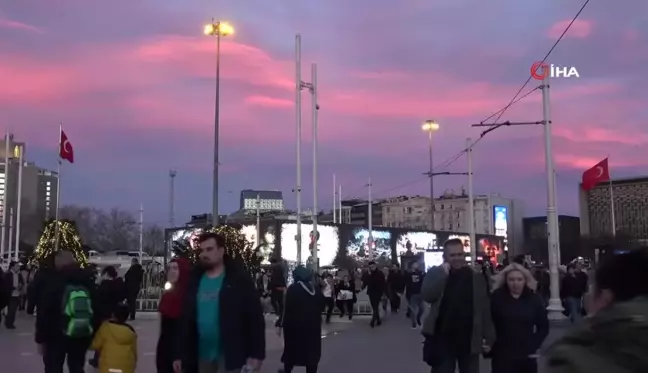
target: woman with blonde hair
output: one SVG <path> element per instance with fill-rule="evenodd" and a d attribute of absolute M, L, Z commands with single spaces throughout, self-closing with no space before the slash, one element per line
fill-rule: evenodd
<path fill-rule="evenodd" d="M 491 312 L 497 338 L 491 354 L 492 360 L 492 373 L 537 373 L 537 352 L 547 336 L 549 331 L 549 324 L 546 311 L 542 299 L 535 292 L 537 283 L 532 274 L 523 266 L 517 263 L 512 263 L 495 276 L 491 301 Z"/>

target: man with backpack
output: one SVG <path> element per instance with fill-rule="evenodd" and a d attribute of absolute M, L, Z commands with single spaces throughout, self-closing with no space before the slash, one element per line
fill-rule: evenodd
<path fill-rule="evenodd" d="M 43 358 L 44 368 L 45 373 L 63 373 L 63 365 L 67 357 L 68 373 L 84 373 L 85 356 L 93 336 L 93 308 L 94 284 L 88 273 L 80 268 L 72 253 L 68 251 L 59 251 L 55 258 L 55 266 L 56 270 L 49 274 L 39 295 L 35 337 L 39 352 Z"/>

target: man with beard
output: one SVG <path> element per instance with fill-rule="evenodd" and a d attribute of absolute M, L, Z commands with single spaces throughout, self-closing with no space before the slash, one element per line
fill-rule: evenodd
<path fill-rule="evenodd" d="M 435 373 L 454 373 L 458 365 L 459 373 L 479 373 L 479 354 L 489 352 L 495 340 L 495 333 L 490 311 L 490 302 L 484 277 L 466 265 L 463 243 L 460 239 L 449 239 L 444 244 L 444 265 L 431 268 L 424 278 L 421 290 L 422 299 L 430 304 L 430 311 L 424 323 L 422 332 L 425 337 L 423 357 Z"/>
<path fill-rule="evenodd" d="M 265 357 L 265 320 L 253 279 L 244 271 L 243 265 L 226 254 L 225 240 L 221 235 L 214 233 L 204 233 L 198 239 L 200 254 L 200 267 L 195 270 L 190 277 L 184 300 L 184 309 L 179 325 L 179 332 L 173 365 L 176 373 L 222 373 L 247 371 L 258 372 Z"/>

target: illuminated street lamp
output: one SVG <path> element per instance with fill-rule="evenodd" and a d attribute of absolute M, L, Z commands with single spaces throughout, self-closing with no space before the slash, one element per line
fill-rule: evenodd
<path fill-rule="evenodd" d="M 234 34 L 234 29 L 229 23 L 212 20 L 212 22 L 204 26 L 204 34 L 208 36 L 216 36 L 216 74 L 215 97 L 214 133 L 213 175 L 212 208 L 212 224 L 215 226 L 219 224 L 219 113 L 220 67 L 220 45 L 221 37 Z"/>
<path fill-rule="evenodd" d="M 433 139 L 432 134 L 440 128 L 439 124 L 433 120 L 426 120 L 421 127 L 423 131 L 428 133 L 429 145 L 429 169 L 428 174 L 430 181 L 430 185 L 431 213 L 431 230 L 435 231 L 435 216 L 434 211 L 435 207 L 434 198 L 433 166 Z"/>

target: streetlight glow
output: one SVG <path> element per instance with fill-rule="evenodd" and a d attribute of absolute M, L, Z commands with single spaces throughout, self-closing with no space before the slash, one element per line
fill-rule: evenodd
<path fill-rule="evenodd" d="M 440 127 L 438 123 L 437 123 L 433 120 L 426 120 L 422 126 L 421 125 L 422 130 L 428 132 L 432 132 L 438 130 Z"/>
<path fill-rule="evenodd" d="M 234 34 L 234 29 L 232 25 L 226 22 L 219 22 L 213 23 L 213 22 L 205 25 L 203 31 L 205 35 L 212 36 L 217 35 L 222 36 L 226 36 Z"/>

